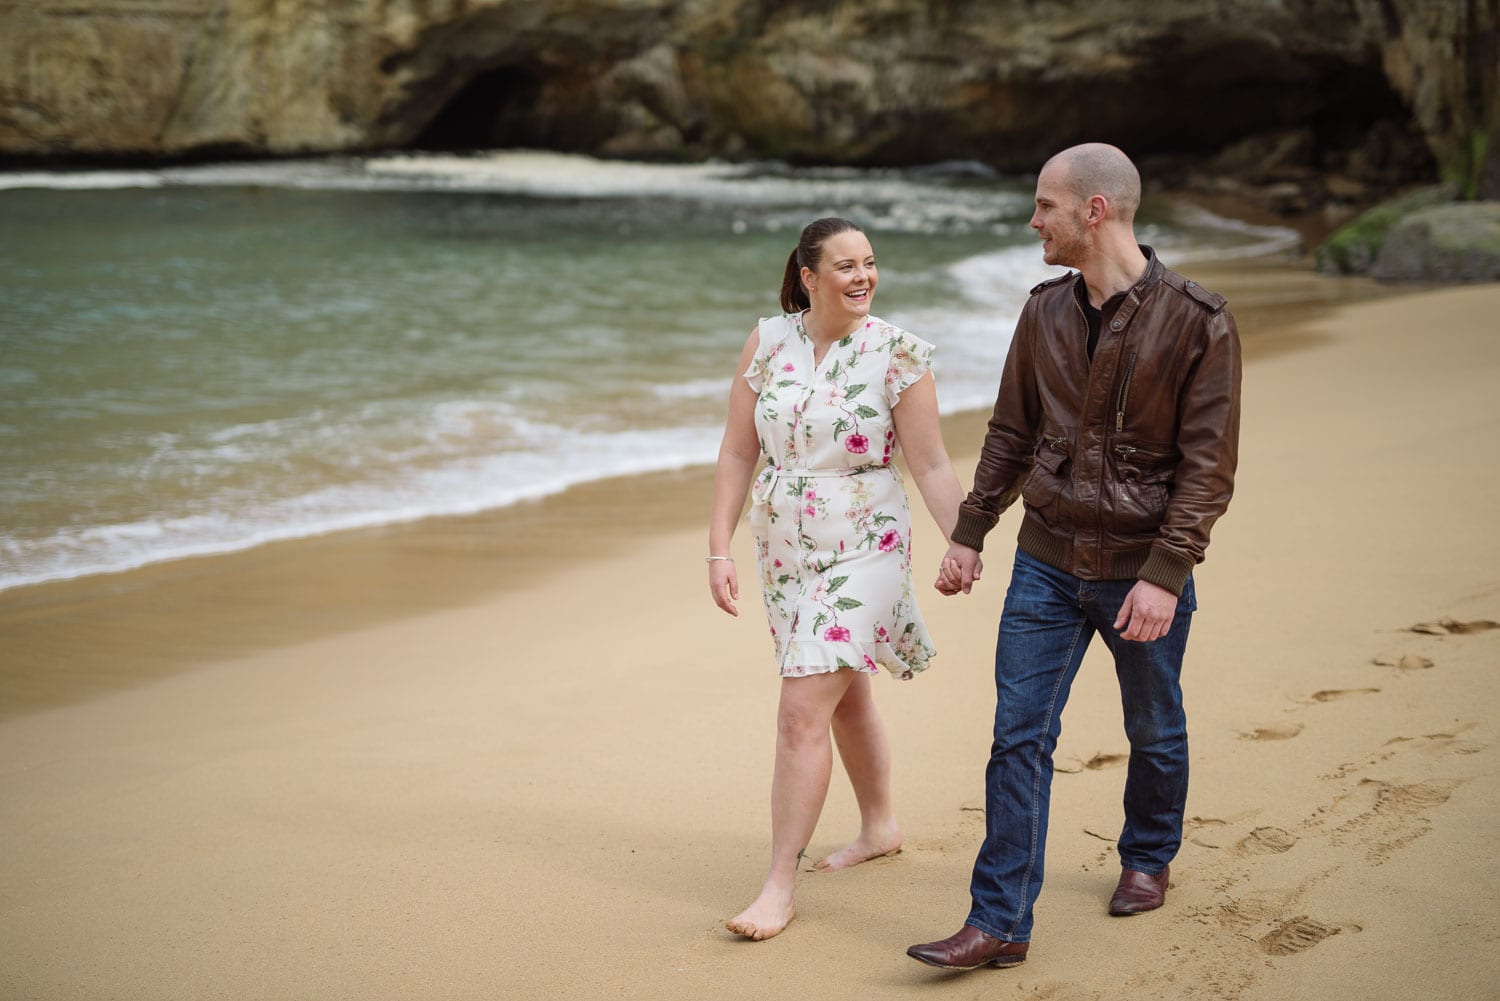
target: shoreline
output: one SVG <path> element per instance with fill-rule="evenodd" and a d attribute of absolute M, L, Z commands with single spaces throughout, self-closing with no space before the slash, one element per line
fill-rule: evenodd
<path fill-rule="evenodd" d="M 127 570 L 22 586 L 0 592 L 0 646 L 8 651 L 0 668 L 0 720 L 83 701 L 213 663 L 359 629 L 396 618 L 467 605 L 535 583 L 580 562 L 624 552 L 641 539 L 705 522 L 712 475 L 711 463 L 672 471 L 644 473 L 587 482 L 553 495 L 471 515 L 445 516 L 272 542 L 245 550 L 157 562 Z M 1203 284 L 1227 295 L 1241 332 L 1246 362 L 1312 346 L 1320 339 L 1308 330 L 1323 314 L 1344 304 L 1412 294 L 1422 290 L 1317 274 L 1308 263 L 1278 256 L 1187 267 Z M 943 416 L 943 432 L 961 479 L 968 481 L 989 411 L 969 410 Z"/>

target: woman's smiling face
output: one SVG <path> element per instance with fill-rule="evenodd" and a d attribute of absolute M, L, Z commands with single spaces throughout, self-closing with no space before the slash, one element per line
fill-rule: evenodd
<path fill-rule="evenodd" d="M 853 317 L 868 316 L 878 279 L 875 255 L 865 234 L 854 229 L 830 236 L 821 246 L 821 257 L 816 270 L 805 268 L 801 272 L 814 310 L 833 316 L 843 314 Z"/>

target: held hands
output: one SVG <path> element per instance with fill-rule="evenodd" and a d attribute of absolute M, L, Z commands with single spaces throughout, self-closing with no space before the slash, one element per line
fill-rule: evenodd
<path fill-rule="evenodd" d="M 1160 638 L 1168 632 L 1174 618 L 1179 597 L 1167 589 L 1140 579 L 1128 593 L 1114 624 L 1115 630 L 1123 630 L 1120 637 L 1128 641 L 1149 642 Z M 981 579 L 982 561 L 977 550 L 953 542 L 944 558 L 934 586 L 943 595 L 950 596 L 961 592 L 970 593 L 973 584 Z"/>
<path fill-rule="evenodd" d="M 732 616 L 738 617 L 737 609 L 733 602 L 739 599 L 737 576 L 733 559 L 711 559 L 708 563 L 710 592 L 716 605 Z"/>
<path fill-rule="evenodd" d="M 934 586 L 942 595 L 949 596 L 962 592 L 966 594 L 970 592 L 974 583 L 980 580 L 982 572 L 982 560 L 978 551 L 958 543 L 952 543 L 944 557 Z"/>
<path fill-rule="evenodd" d="M 1139 580 L 1128 593 L 1114 624 L 1115 630 L 1123 630 L 1120 634 L 1122 639 L 1140 642 L 1149 642 L 1164 636 L 1171 627 L 1179 597 L 1166 589 L 1144 580 Z"/>

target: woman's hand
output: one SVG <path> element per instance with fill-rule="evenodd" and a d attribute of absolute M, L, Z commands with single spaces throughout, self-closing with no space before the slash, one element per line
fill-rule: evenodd
<path fill-rule="evenodd" d="M 711 560 L 708 565 L 709 569 L 709 588 L 714 601 L 722 610 L 737 618 L 737 609 L 733 602 L 739 599 L 737 575 L 733 560 Z"/>

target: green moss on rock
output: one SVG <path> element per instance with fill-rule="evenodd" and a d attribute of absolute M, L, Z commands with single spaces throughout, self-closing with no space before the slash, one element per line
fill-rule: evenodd
<path fill-rule="evenodd" d="M 1322 272 L 1340 274 L 1363 274 L 1370 270 L 1378 256 L 1382 242 L 1389 230 L 1401 220 L 1416 211 L 1451 202 L 1458 193 L 1452 185 L 1439 185 L 1415 190 L 1391 200 L 1376 205 L 1333 233 L 1317 251 L 1318 267 Z"/>

